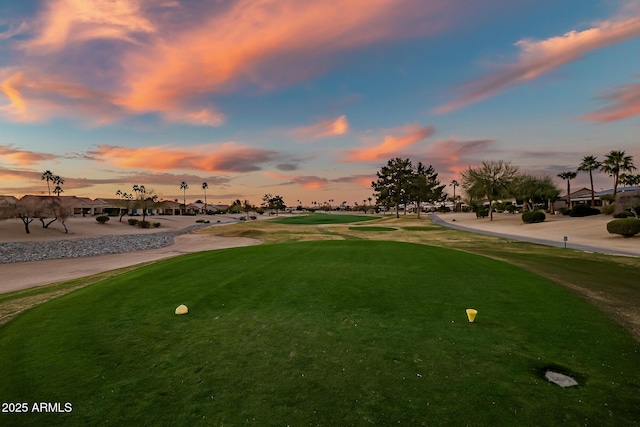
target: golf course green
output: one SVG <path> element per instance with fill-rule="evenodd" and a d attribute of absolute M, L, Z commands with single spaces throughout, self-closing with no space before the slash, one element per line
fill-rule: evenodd
<path fill-rule="evenodd" d="M 635 425 L 640 418 L 640 345 L 622 328 L 585 301 L 547 279 L 502 262 L 456 250 L 392 241 L 345 240 L 272 244 L 191 254 L 159 262 L 99 282 L 35 307 L 0 327 L 0 402 L 27 402 L 30 413 L 0 412 L 0 425 L 312 425 L 335 426 L 362 425 Z M 564 389 L 542 378 L 548 368 L 571 375 L 580 385 Z M 58 402 L 60 411 L 42 413 L 31 410 L 36 402 Z M 179 304 L 187 304 L 190 314 L 179 316 L 173 313 Z M 474 324 L 467 321 L 466 308 L 479 310 Z"/>

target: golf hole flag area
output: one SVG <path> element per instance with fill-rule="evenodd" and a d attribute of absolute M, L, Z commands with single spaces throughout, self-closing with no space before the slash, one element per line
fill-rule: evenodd
<path fill-rule="evenodd" d="M 379 425 L 637 425 L 640 415 L 640 347 L 630 335 L 586 302 L 552 282 L 508 264 L 463 252 L 408 243 L 353 240 L 274 244 L 191 254 L 159 262 L 97 283 L 31 309 L 0 328 L 0 402 L 69 402 L 74 410 L 66 413 L 0 413 L 0 425 L 322 425 L 326 426 Z M 575 378 L 579 385 L 563 388 L 546 380 L 545 374 L 549 369 Z M 174 315 L 177 306 L 188 306 L 188 315 Z M 478 310 L 472 324 L 465 309 Z"/>

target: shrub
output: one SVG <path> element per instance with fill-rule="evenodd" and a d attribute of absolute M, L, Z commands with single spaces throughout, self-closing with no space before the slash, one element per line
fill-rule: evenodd
<path fill-rule="evenodd" d="M 198 219 L 194 222 L 199 223 L 203 223 L 206 221 L 203 219 Z"/>
<path fill-rule="evenodd" d="M 109 216 L 105 216 L 104 215 L 96 217 L 96 221 L 100 223 L 101 224 L 105 224 L 110 219 Z"/>
<path fill-rule="evenodd" d="M 540 210 L 536 210 L 532 211 L 528 211 L 523 213 L 522 215 L 522 219 L 524 223 L 537 223 L 542 222 L 545 220 L 546 216 L 544 212 Z"/>
<path fill-rule="evenodd" d="M 580 204 L 576 206 L 570 211 L 569 215 L 572 217 L 582 217 L 594 215 L 599 215 L 600 211 L 586 204 Z"/>
<path fill-rule="evenodd" d="M 150 222 L 145 220 L 146 221 L 139 221 L 137 222 L 137 226 L 141 228 L 150 228 L 151 224 Z"/>
<path fill-rule="evenodd" d="M 514 213 L 517 207 L 512 204 L 508 204 L 505 208 L 504 210 L 507 212 L 512 213 Z"/>
<path fill-rule="evenodd" d="M 489 215 L 489 211 L 488 208 L 483 208 L 479 207 L 476 212 L 476 217 L 479 218 L 483 218 L 488 216 Z"/>
<path fill-rule="evenodd" d="M 563 207 L 558 210 L 562 215 L 569 215 L 571 211 L 571 210 L 566 207 Z"/>
<path fill-rule="evenodd" d="M 138 221 L 137 219 L 133 218 L 129 218 L 128 220 L 128 224 L 132 226 L 133 226 L 137 225 Z"/>
<path fill-rule="evenodd" d="M 252 220 L 256 220 L 257 218 L 257 216 L 250 216 L 251 221 Z"/>
<path fill-rule="evenodd" d="M 613 205 L 606 205 L 602 207 L 602 209 L 601 213 L 605 215 L 612 215 L 615 209 L 615 206 Z"/>
<path fill-rule="evenodd" d="M 607 223 L 607 231 L 611 234 L 617 234 L 621 235 L 625 237 L 631 237 L 636 234 L 640 233 L 640 219 L 632 218 L 626 218 L 624 219 L 616 219 Z"/>
<path fill-rule="evenodd" d="M 633 217 L 633 214 L 627 211 L 623 211 L 617 214 L 613 215 L 614 218 L 626 218 Z"/>
<path fill-rule="evenodd" d="M 159 222 L 155 222 L 152 224 L 154 228 L 157 228 L 161 226 L 161 223 Z"/>
<path fill-rule="evenodd" d="M 242 221 L 246 221 L 246 217 L 240 217 L 239 220 Z"/>

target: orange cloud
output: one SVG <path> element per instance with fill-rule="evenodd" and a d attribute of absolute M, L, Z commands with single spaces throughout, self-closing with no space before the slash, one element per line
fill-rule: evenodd
<path fill-rule="evenodd" d="M 452 7 L 440 2 L 405 2 L 401 8 L 387 0 L 350 0 L 337 4 L 330 2 L 301 2 L 297 0 L 239 0 L 225 9 L 219 5 L 215 13 L 205 12 L 194 18 L 197 22 L 182 31 L 160 39 L 159 33 L 153 45 L 130 51 L 122 60 L 126 90 L 119 98 L 119 103 L 136 112 L 161 111 L 207 93 L 226 92 L 241 84 L 249 83 L 265 89 L 288 84 L 322 72 L 330 66 L 330 55 L 378 42 L 441 31 L 445 25 L 438 15 Z"/>
<path fill-rule="evenodd" d="M 490 139 L 468 140 L 459 140 L 456 138 L 448 138 L 450 139 L 434 141 L 429 147 L 424 156 L 423 163 L 429 164 L 433 165 L 436 170 L 452 174 L 457 176 L 461 172 L 466 169 L 469 164 L 477 162 L 481 156 L 486 156 L 490 151 L 491 146 L 495 141 Z"/>
<path fill-rule="evenodd" d="M 9 103 L 4 105 L 0 105 L 0 112 L 15 121 L 22 122 L 32 122 L 43 121 L 55 116 L 78 117 L 92 117 L 95 123 L 107 123 L 122 115 L 122 111 L 112 105 L 106 93 L 83 86 L 67 82 L 59 78 L 47 76 L 40 76 L 34 77 L 21 72 L 14 72 L 0 82 L 0 93 L 8 99 Z"/>
<path fill-rule="evenodd" d="M 26 151 L 17 149 L 11 144 L 7 145 L 0 145 L 0 158 L 12 163 L 24 166 L 32 165 L 39 162 L 56 159 L 58 156 L 44 153 L 38 153 L 30 151 Z"/>
<path fill-rule="evenodd" d="M 437 113 L 447 113 L 468 105 L 485 99 L 513 85 L 533 80 L 551 71 L 556 68 L 579 59 L 586 54 L 594 50 L 640 36 L 640 14 L 636 11 L 634 17 L 602 22 L 592 28 L 582 31 L 572 31 L 561 36 L 540 40 L 524 39 L 515 43 L 520 49 L 519 57 L 515 63 L 499 67 L 495 72 L 485 77 L 466 84 L 461 87 L 462 95 L 457 99 L 433 110 Z"/>
<path fill-rule="evenodd" d="M 59 50 L 74 42 L 83 42 L 95 39 L 113 39 L 134 42 L 133 35 L 137 33 L 150 33 L 156 30 L 149 20 L 142 16 L 138 1 L 128 0 L 95 0 L 91 1 L 79 0 L 55 0 L 48 3 L 36 20 L 36 26 L 41 30 L 37 36 L 23 43 L 22 48 L 29 50 Z"/>
<path fill-rule="evenodd" d="M 397 137 L 391 136 L 386 136 L 381 144 L 371 147 L 346 151 L 346 162 L 368 162 L 385 160 L 394 156 L 398 156 L 400 150 L 426 138 L 434 134 L 434 128 L 430 126 L 422 127 L 415 125 L 404 127 L 402 135 Z"/>
<path fill-rule="evenodd" d="M 307 140 L 318 139 L 338 135 L 342 135 L 348 132 L 349 124 L 344 114 L 335 120 L 327 120 L 308 126 L 299 128 L 294 130 L 293 134 L 299 138 Z"/>
<path fill-rule="evenodd" d="M 126 168 L 134 168 L 158 171 L 179 170 L 193 170 L 218 173 L 225 172 L 247 172 L 261 170 L 261 164 L 273 161 L 278 156 L 275 151 L 265 150 L 248 147 L 238 146 L 232 142 L 219 145 L 206 145 L 181 148 L 153 147 L 131 148 L 118 146 L 102 145 L 86 153 L 99 159 L 109 161 L 119 167 Z"/>
<path fill-rule="evenodd" d="M 640 115 L 640 83 L 621 85 L 603 98 L 610 100 L 610 105 L 591 113 L 581 116 L 582 120 L 590 120 L 602 123 L 615 121 L 625 119 L 636 115 Z"/>

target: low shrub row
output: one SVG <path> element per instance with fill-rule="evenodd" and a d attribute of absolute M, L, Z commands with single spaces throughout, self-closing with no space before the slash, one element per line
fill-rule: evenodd
<path fill-rule="evenodd" d="M 96 221 L 101 224 L 104 224 L 110 220 L 109 216 L 98 216 L 97 218 L 96 216 Z"/>
<path fill-rule="evenodd" d="M 546 216 L 544 212 L 540 210 L 536 210 L 532 211 L 528 211 L 523 213 L 522 216 L 522 221 L 525 223 L 536 223 L 543 222 L 546 218 Z"/>
<path fill-rule="evenodd" d="M 569 211 L 569 216 L 574 217 L 583 217 L 595 215 L 599 215 L 600 213 L 599 209 L 593 208 L 587 204 L 579 204 Z"/>
<path fill-rule="evenodd" d="M 150 228 L 152 225 L 155 229 L 161 226 L 161 222 L 156 222 L 150 223 L 152 222 L 146 221 L 138 220 L 134 218 L 129 218 L 128 220 L 128 224 L 132 226 L 137 226 L 143 228 Z"/>
<path fill-rule="evenodd" d="M 607 223 L 607 231 L 611 234 L 616 234 L 621 235 L 625 237 L 631 237 L 639 233 L 640 233 L 640 219 L 632 218 L 625 218 L 623 219 L 616 219 Z"/>

